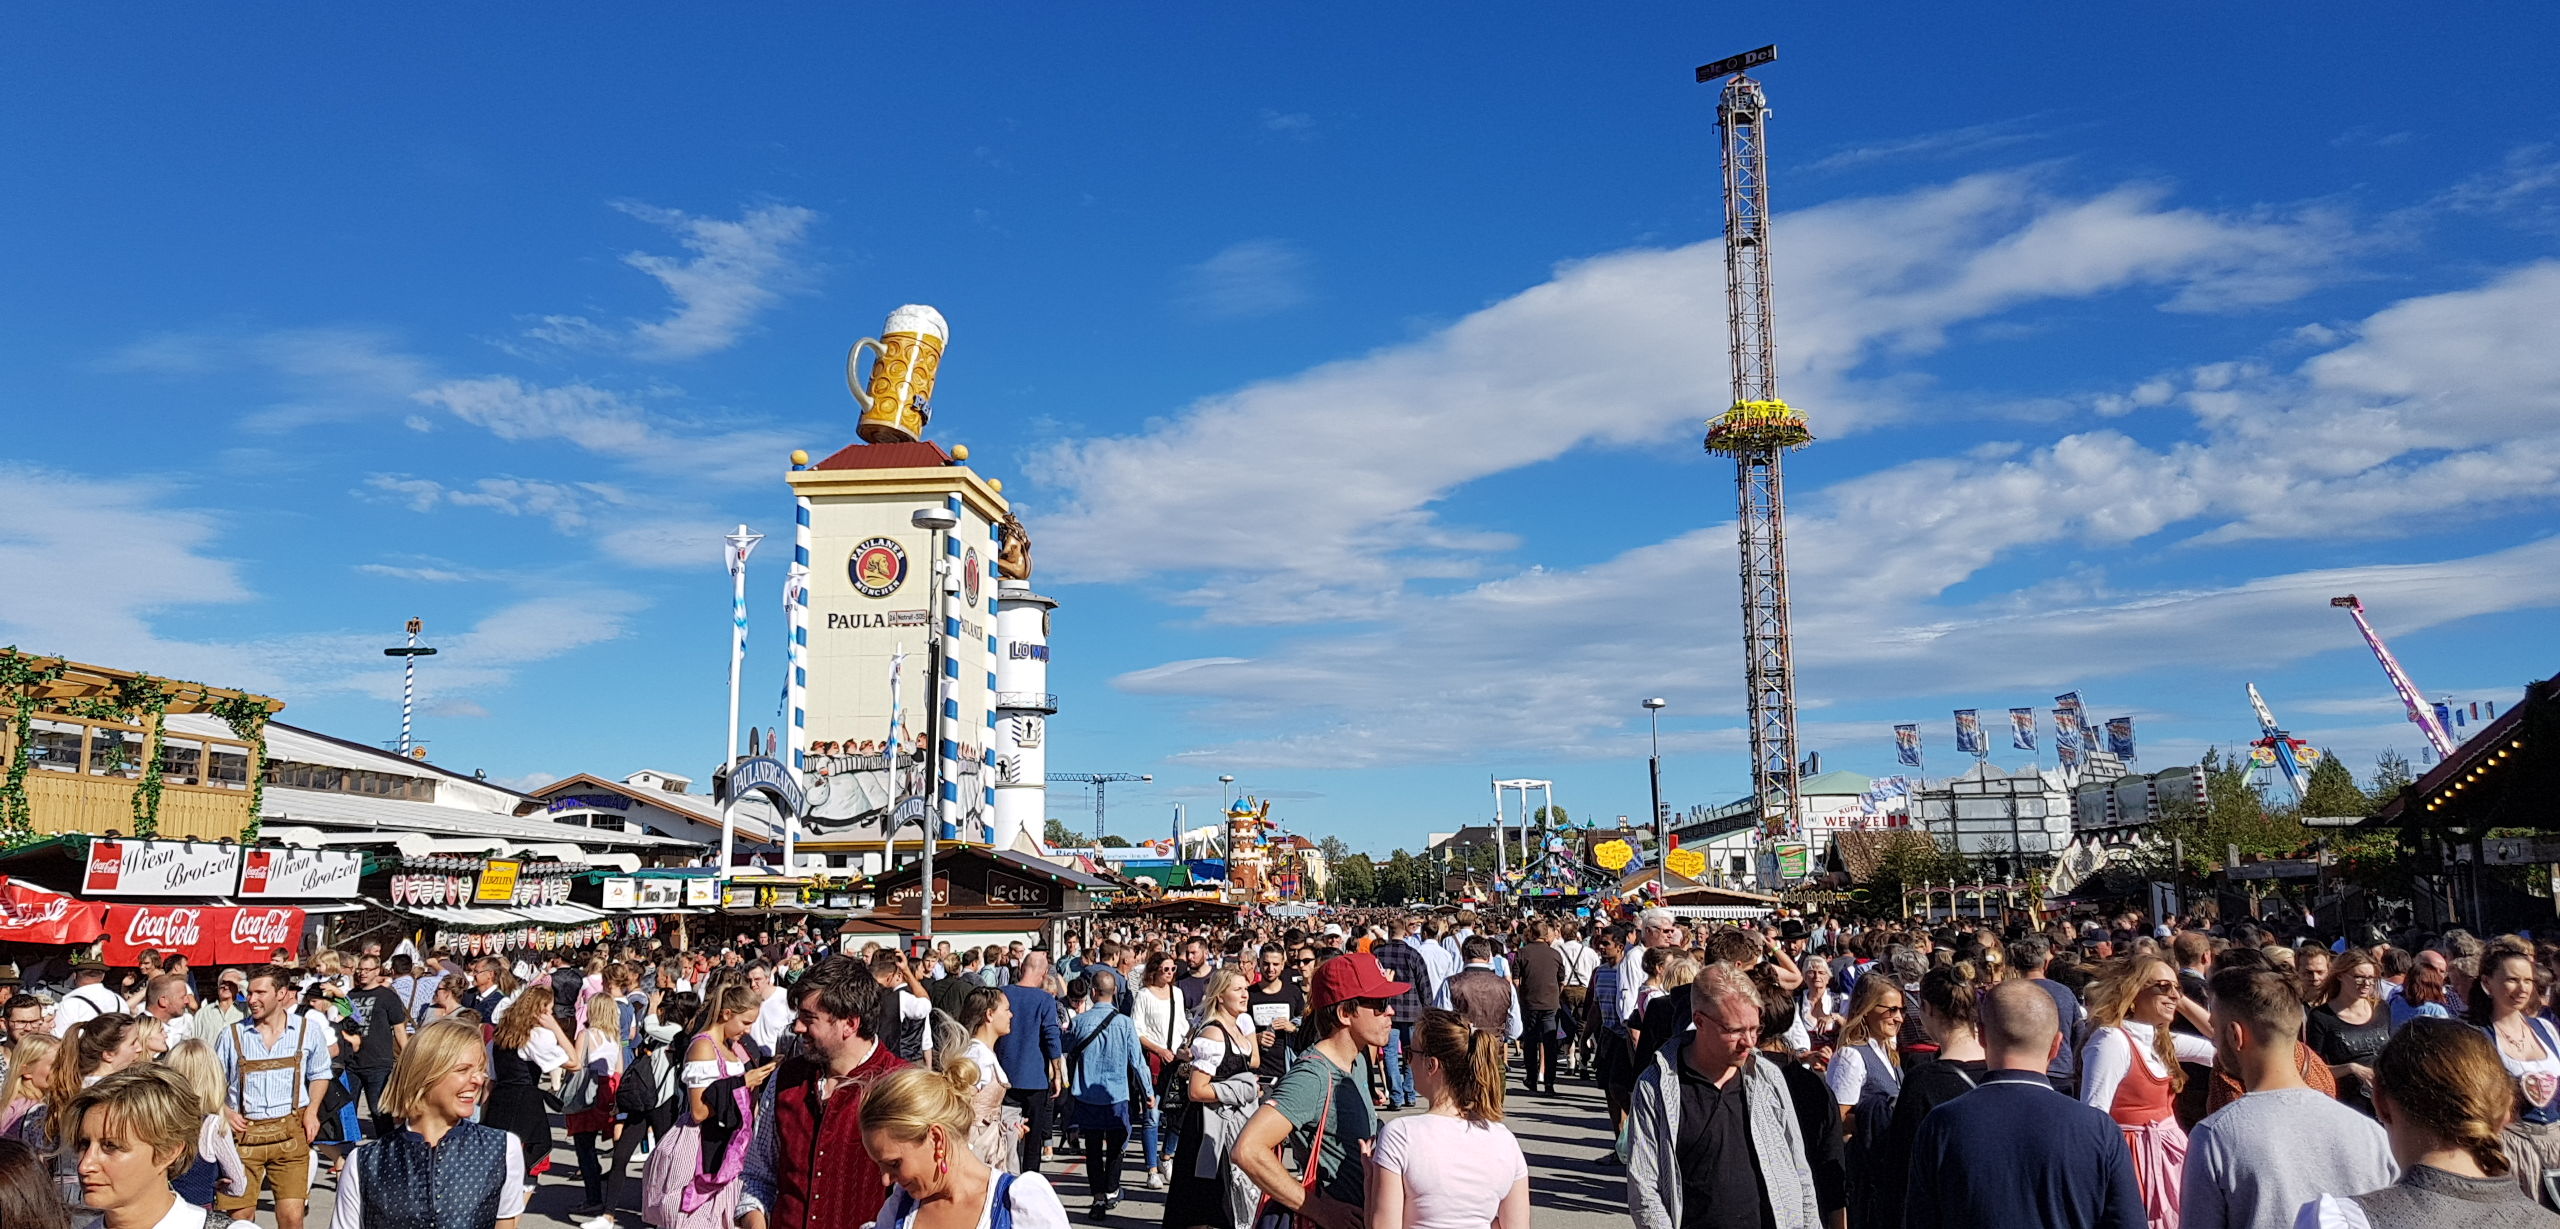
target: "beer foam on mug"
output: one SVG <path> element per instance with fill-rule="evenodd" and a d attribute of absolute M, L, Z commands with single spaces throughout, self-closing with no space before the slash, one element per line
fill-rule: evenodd
<path fill-rule="evenodd" d="M 910 304 L 898 307 L 890 313 L 883 327 L 883 334 L 912 333 L 931 336 L 946 342 L 949 338 L 948 327 L 943 317 L 935 308 L 925 305 Z"/>

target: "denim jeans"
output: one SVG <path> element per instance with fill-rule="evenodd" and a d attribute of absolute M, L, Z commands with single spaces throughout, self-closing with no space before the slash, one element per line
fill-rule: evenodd
<path fill-rule="evenodd" d="M 354 1081 L 362 1103 L 370 1114 L 371 1138 L 384 1138 L 391 1132 L 393 1117 L 383 1106 L 382 1101 L 391 1072 L 390 1068 L 349 1068 L 348 1073 Z M 349 1140 L 350 1146 L 357 1141 Z"/>
<path fill-rule="evenodd" d="M 1400 1107 L 1413 1105 L 1418 1100 L 1406 1054 L 1414 1024 L 1396 1023 L 1384 1050 L 1384 1066 L 1388 1098 L 1393 1105 Z"/>

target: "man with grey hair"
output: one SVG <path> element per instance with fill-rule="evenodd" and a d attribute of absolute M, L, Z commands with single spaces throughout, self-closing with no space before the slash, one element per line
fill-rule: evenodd
<path fill-rule="evenodd" d="M 1718 1210 L 1714 1224 L 1768 1225 L 1778 1229 L 1817 1229 L 1821 1222 L 1801 1127 L 1781 1070 L 1757 1058 L 1762 1001 L 1749 979 L 1737 969 L 1720 963 L 1707 966 L 1687 989 L 1691 1015 L 1689 1031 L 1657 1052 L 1652 1064 L 1638 1079 L 1629 1115 L 1628 1206 L 1637 1229 L 1684 1229 L 1698 1223 L 1687 1210 Z"/>
<path fill-rule="evenodd" d="M 1658 948 L 1678 948 L 1684 945 L 1685 937 L 1677 918 L 1669 909 L 1657 906 L 1643 911 L 1637 918 L 1635 941 L 1628 946 L 1620 964 L 1618 1012 L 1622 1020 L 1635 1015 L 1638 1000 L 1646 982 L 1644 956 L 1647 951 Z"/>

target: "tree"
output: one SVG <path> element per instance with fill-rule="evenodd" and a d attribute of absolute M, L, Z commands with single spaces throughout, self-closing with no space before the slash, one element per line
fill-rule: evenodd
<path fill-rule="evenodd" d="M 2230 847 L 2236 846 L 2242 855 L 2291 856 L 2302 852 L 2316 837 L 2295 815 L 2270 811 L 2262 789 L 2252 780 L 2246 757 L 2224 757 L 2219 749 L 2208 749 L 2198 766 L 2206 779 L 2206 799 L 2201 807 L 2189 804 L 2168 808 L 2135 861 L 2150 879 L 2169 881 L 2181 870 L 2200 877 L 2220 868 Z"/>
<path fill-rule="evenodd" d="M 2319 817 L 2360 817 L 2372 814 L 2376 807 L 2375 801 L 2357 785 L 2351 772 L 2333 755 L 2326 755 L 2313 767 L 2306 783 L 2300 809 L 2303 815 Z"/>
<path fill-rule="evenodd" d="M 1115 834 L 1105 834 L 1097 843 L 1100 847 L 1109 848 L 1127 848 L 1132 845 L 1127 839 Z"/>
<path fill-rule="evenodd" d="M 1379 903 L 1398 904 L 1431 897 L 1435 876 L 1428 862 L 1415 857 L 1402 848 L 1394 849 L 1378 878 L 1377 887 Z"/>
<path fill-rule="evenodd" d="M 1352 855 L 1347 845 L 1336 836 L 1326 836 L 1318 843 L 1318 847 L 1328 865 L 1338 865 L 1348 860 Z"/>
<path fill-rule="evenodd" d="M 1044 827 L 1044 840 L 1051 848 L 1079 848 L 1090 844 L 1085 836 L 1066 827 L 1061 820 L 1051 817 L 1046 820 Z"/>
<path fill-rule="evenodd" d="M 2416 775 L 2409 760 L 2395 749 L 2387 749 L 2378 756 L 2370 796 L 2377 805 L 2389 802 L 2401 789 L 2414 782 Z"/>
<path fill-rule="evenodd" d="M 1368 854 L 1359 853 L 1328 861 L 1329 875 L 1326 898 L 1337 903 L 1379 904 L 1379 874 Z"/>
<path fill-rule="evenodd" d="M 1541 806 L 1531 813 L 1528 823 L 1533 827 L 1564 827 L 1570 822 L 1566 809 L 1560 806 Z"/>
<path fill-rule="evenodd" d="M 1947 884 L 1967 879 L 1967 863 L 1963 857 L 1941 846 L 1933 836 L 1917 829 L 1891 830 L 1882 839 L 1876 867 L 1861 885 L 1868 893 L 1868 911 L 1887 916 L 1897 916 L 1902 912 L 1905 890 L 1930 883 Z"/>

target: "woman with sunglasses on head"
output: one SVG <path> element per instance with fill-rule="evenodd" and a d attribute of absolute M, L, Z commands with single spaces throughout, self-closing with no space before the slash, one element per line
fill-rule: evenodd
<path fill-rule="evenodd" d="M 2390 1037 L 2389 1017 L 2381 999 L 2382 970 L 2379 962 L 2366 951 L 2354 947 L 2334 957 L 2317 1005 L 2306 1013 L 2306 1038 L 2337 1077 L 2342 1102 L 2369 1114 L 2374 1111 L 2371 1097 L 2372 1063 Z"/>
<path fill-rule="evenodd" d="M 2170 1024 L 2182 1013 L 2195 1020 L 2209 1019 L 2202 1008 L 2184 997 L 2175 969 L 2159 957 L 2136 955 L 2122 958 L 2104 969 L 2088 993 L 2091 1033 L 2082 1050 L 2082 1103 L 2108 1111 L 2121 1129 L 2133 1156 L 2135 1176 L 2152 1229 L 2177 1229 L 2179 1198 L 2187 1147 L 2186 1133 L 2175 1117 L 2174 1101 L 2185 1079 L 2180 1063 L 2213 1064 L 2217 1052 L 2210 1039 L 2171 1031 Z"/>

